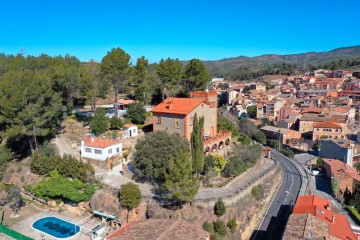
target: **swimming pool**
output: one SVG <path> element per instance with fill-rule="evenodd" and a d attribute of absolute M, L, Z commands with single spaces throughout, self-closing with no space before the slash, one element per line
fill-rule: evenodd
<path fill-rule="evenodd" d="M 76 234 L 80 231 L 80 226 L 74 224 L 60 219 L 55 217 L 46 217 L 38 220 L 33 223 L 33 228 L 57 238 L 68 238 L 75 235 Z"/>

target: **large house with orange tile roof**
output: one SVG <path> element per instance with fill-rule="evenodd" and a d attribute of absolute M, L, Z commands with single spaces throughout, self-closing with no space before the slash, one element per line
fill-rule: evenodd
<path fill-rule="evenodd" d="M 154 107 L 151 111 L 153 114 L 153 131 L 164 131 L 181 136 L 190 141 L 191 135 L 193 128 L 193 122 L 195 114 L 199 117 L 204 117 L 204 127 L 203 131 L 204 143 L 204 151 L 207 153 L 216 151 L 224 147 L 225 145 L 230 143 L 231 135 L 231 131 L 218 131 L 217 126 L 217 96 L 216 92 L 194 92 L 190 94 L 190 98 L 168 98 L 158 105 Z"/>
<path fill-rule="evenodd" d="M 316 122 L 314 123 L 313 132 L 313 141 L 319 140 L 322 139 L 344 139 L 346 135 L 344 131 L 343 132 L 343 127 L 338 123 L 329 121 L 326 121 L 322 122 Z"/>
<path fill-rule="evenodd" d="M 90 159 L 102 161 L 118 156 L 122 154 L 122 145 L 120 141 L 100 138 L 98 137 L 85 136 L 81 141 L 81 156 L 85 158 Z"/>
<path fill-rule="evenodd" d="M 310 196 L 300 196 L 298 197 L 292 213 L 287 224 L 283 238 L 287 240 L 298 239 L 343 239 L 356 240 L 358 239 L 358 235 L 352 231 L 350 224 L 346 216 L 336 213 L 332 211 L 332 205 L 331 201 L 322 198 L 314 195 Z"/>

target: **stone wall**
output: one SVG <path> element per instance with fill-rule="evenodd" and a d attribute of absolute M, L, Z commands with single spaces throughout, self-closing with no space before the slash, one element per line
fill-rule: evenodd
<path fill-rule="evenodd" d="M 250 194 L 252 188 L 257 185 L 264 183 L 264 180 L 268 178 L 270 176 L 276 175 L 276 173 L 280 170 L 278 165 L 276 164 L 275 164 L 260 175 L 260 177 L 249 183 L 244 187 L 242 187 L 237 191 L 230 195 L 224 196 L 221 198 L 224 203 L 228 206 L 230 206 L 234 204 L 240 200 L 242 198 Z M 215 202 L 219 199 L 217 198 L 211 198 L 206 200 L 200 199 L 202 200 L 196 200 L 192 201 L 192 204 L 196 205 L 200 205 L 210 207 L 214 206 Z"/>

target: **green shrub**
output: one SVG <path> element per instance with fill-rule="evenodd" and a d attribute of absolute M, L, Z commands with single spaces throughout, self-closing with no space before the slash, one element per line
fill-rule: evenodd
<path fill-rule="evenodd" d="M 145 122 L 146 118 L 146 111 L 144 105 L 141 103 L 133 103 L 135 104 L 130 104 L 127 110 L 126 114 L 126 118 L 130 120 L 132 123 L 137 124 L 142 124 Z"/>
<path fill-rule="evenodd" d="M 236 229 L 237 225 L 237 223 L 235 219 L 232 219 L 228 221 L 227 226 L 231 231 L 234 231 Z"/>
<path fill-rule="evenodd" d="M 213 223 L 214 227 L 214 232 L 220 234 L 218 235 L 225 236 L 227 233 L 227 228 L 225 224 L 222 220 L 219 219 Z"/>
<path fill-rule="evenodd" d="M 238 141 L 242 143 L 244 145 L 250 145 L 251 143 L 251 138 L 245 134 L 243 133 L 238 134 L 240 135 L 238 139 Z"/>
<path fill-rule="evenodd" d="M 8 164 L 8 162 L 12 159 L 12 155 L 11 151 L 7 148 L 3 146 L 0 146 L 0 181 L 3 178 L 7 168 Z"/>
<path fill-rule="evenodd" d="M 264 197 L 264 193 L 263 189 L 261 185 L 256 185 L 258 186 L 254 186 L 251 191 L 251 195 L 257 200 L 259 201 L 260 200 Z"/>
<path fill-rule="evenodd" d="M 215 169 L 219 171 L 220 171 L 225 167 L 227 162 L 226 161 L 223 155 L 215 154 L 213 158 L 214 162 L 213 161 L 214 165 L 213 163 Z"/>
<path fill-rule="evenodd" d="M 204 230 L 210 233 L 213 233 L 214 229 L 213 228 L 213 224 L 208 222 L 209 221 L 205 221 L 202 226 L 203 230 Z"/>
<path fill-rule="evenodd" d="M 89 201 L 92 196 L 96 190 L 96 186 L 93 184 L 86 184 L 75 178 L 71 180 L 67 177 L 61 176 L 56 170 L 51 172 L 49 177 L 43 180 L 36 185 L 35 185 L 33 189 L 33 193 L 37 196 L 46 200 L 53 199 L 63 200 L 77 203 L 83 201 Z"/>
<path fill-rule="evenodd" d="M 105 132 L 109 129 L 109 118 L 105 116 L 105 110 L 101 108 L 97 108 L 93 117 L 90 122 L 90 126 L 92 131 L 95 135 L 98 135 Z"/>
<path fill-rule="evenodd" d="M 214 212 L 217 216 L 221 216 L 225 214 L 226 210 L 226 208 L 224 202 L 220 199 L 215 203 L 214 208 Z"/>
<path fill-rule="evenodd" d="M 222 240 L 222 238 L 219 234 L 215 233 L 214 233 L 210 235 L 210 240 Z"/>
<path fill-rule="evenodd" d="M 218 129 L 221 130 L 226 130 L 231 131 L 232 137 L 237 137 L 239 134 L 237 127 L 237 126 L 230 121 L 226 118 L 224 117 L 220 117 L 218 120 Z"/>
<path fill-rule="evenodd" d="M 119 118 L 117 117 L 113 117 L 111 118 L 110 119 L 110 128 L 113 129 L 118 129 L 122 128 L 124 124 L 123 125 L 123 121 Z"/>
<path fill-rule="evenodd" d="M 281 151 L 281 153 L 288 157 L 292 159 L 294 158 L 295 154 L 291 149 L 285 149 Z"/>
<path fill-rule="evenodd" d="M 227 164 L 222 172 L 222 175 L 225 177 L 239 176 L 241 174 L 246 171 L 249 167 L 249 165 L 242 160 L 239 155 L 235 155 L 229 159 Z"/>
<path fill-rule="evenodd" d="M 39 175 L 43 175 L 47 176 L 51 172 L 55 170 L 61 175 L 65 177 L 76 178 L 83 182 L 92 182 L 94 179 L 94 169 L 90 163 L 85 163 L 81 161 L 70 155 L 66 155 L 66 154 L 62 157 L 55 155 L 47 155 L 43 154 L 39 151 L 35 151 L 31 157 L 30 164 L 30 168 L 31 172 Z"/>
<path fill-rule="evenodd" d="M 131 209 L 138 207 L 141 201 L 141 192 L 138 186 L 139 185 L 137 185 L 130 182 L 122 185 L 121 184 L 120 195 L 120 202 L 121 206 Z"/>

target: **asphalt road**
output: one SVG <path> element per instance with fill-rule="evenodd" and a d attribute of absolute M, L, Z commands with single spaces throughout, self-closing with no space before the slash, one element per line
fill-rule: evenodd
<path fill-rule="evenodd" d="M 276 151 L 272 151 L 272 158 L 277 161 L 282 171 L 283 176 L 283 180 L 279 188 L 277 193 L 267 211 L 261 223 L 259 228 L 253 234 L 251 238 L 253 240 L 277 239 L 281 239 L 285 227 L 290 213 L 298 195 L 301 187 L 302 181 L 302 177 L 297 169 L 294 164 L 284 156 Z"/>

